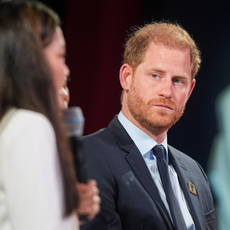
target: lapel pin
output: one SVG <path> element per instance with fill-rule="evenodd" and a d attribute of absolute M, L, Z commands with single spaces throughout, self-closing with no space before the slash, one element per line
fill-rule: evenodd
<path fill-rule="evenodd" d="M 188 181 L 188 185 L 190 193 L 191 193 L 197 196 L 197 193 L 195 185 L 189 182 Z"/>

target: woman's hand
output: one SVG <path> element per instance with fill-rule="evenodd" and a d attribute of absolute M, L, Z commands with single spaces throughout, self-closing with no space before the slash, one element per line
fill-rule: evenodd
<path fill-rule="evenodd" d="M 100 210 L 100 205 L 101 199 L 99 196 L 99 191 L 97 187 L 97 182 L 94 180 L 90 180 L 85 184 L 81 183 L 77 183 L 77 185 L 80 197 L 80 204 L 78 209 L 77 212 L 78 215 L 88 215 L 89 220 L 90 219 L 93 219 L 98 213 Z"/>

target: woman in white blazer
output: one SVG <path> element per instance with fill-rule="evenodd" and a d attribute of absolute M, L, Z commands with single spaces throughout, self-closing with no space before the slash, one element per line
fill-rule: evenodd
<path fill-rule="evenodd" d="M 65 41 L 59 25 L 59 18 L 52 10 L 37 2 L 18 2 L 8 1 L 0 5 L 0 230 L 67 230 L 78 229 L 78 223 L 76 211 L 79 206 L 79 194 L 77 190 L 70 151 L 63 122 L 58 112 L 66 106 L 60 90 L 66 87 L 66 80 L 69 74 L 69 70 L 65 63 Z M 93 202 L 95 208 L 93 216 L 98 212 L 98 202 Z M 90 196 L 95 198 L 97 192 Z"/>

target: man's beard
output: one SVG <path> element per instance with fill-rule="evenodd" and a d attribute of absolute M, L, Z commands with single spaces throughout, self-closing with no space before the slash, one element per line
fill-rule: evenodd
<path fill-rule="evenodd" d="M 158 135 L 168 130 L 171 126 L 177 122 L 182 115 L 184 111 L 185 106 L 184 106 L 180 108 L 176 108 L 176 104 L 169 99 L 165 98 L 165 97 L 153 99 L 147 102 L 138 94 L 136 87 L 132 84 L 128 94 L 127 101 L 128 108 L 130 112 L 133 117 L 140 125 L 142 127 L 146 129 L 150 132 L 155 135 Z M 153 105 L 162 105 L 170 107 L 173 110 L 167 110 L 167 111 L 163 109 L 157 108 Z"/>

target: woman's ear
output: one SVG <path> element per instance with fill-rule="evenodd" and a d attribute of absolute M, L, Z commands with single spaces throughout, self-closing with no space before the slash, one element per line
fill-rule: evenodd
<path fill-rule="evenodd" d="M 120 83 L 123 89 L 125 90 L 129 90 L 132 80 L 132 67 L 131 69 L 130 65 L 126 64 L 123 64 L 120 69 L 120 73 L 119 77 L 120 79 Z"/>

